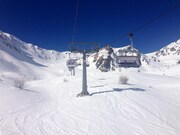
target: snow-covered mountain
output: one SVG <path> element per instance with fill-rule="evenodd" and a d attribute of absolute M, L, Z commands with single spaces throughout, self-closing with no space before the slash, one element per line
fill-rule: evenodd
<path fill-rule="evenodd" d="M 155 53 L 155 56 L 159 57 L 166 56 L 172 56 L 173 55 L 180 56 L 180 39 L 178 40 L 177 41 L 170 44 L 164 47 Z"/>
<path fill-rule="evenodd" d="M 60 62 L 63 61 L 63 58 L 67 57 L 66 52 L 61 53 L 53 50 L 48 50 L 40 48 L 38 46 L 22 41 L 14 36 L 4 32 L 0 32 L 0 71 L 2 71 L 4 75 L 5 74 L 12 74 L 8 77 L 15 75 L 14 76 L 18 77 L 31 78 L 39 78 L 37 77 L 38 75 L 36 74 L 43 74 L 40 70 L 50 64 L 49 63 L 49 62 L 54 61 Z"/>
<path fill-rule="evenodd" d="M 127 46 L 126 46 L 119 48 L 114 48 L 114 52 L 115 52 L 117 56 L 135 56 L 140 55 L 140 53 L 137 49 L 130 45 Z"/>
<path fill-rule="evenodd" d="M 23 57 L 21 56 L 28 58 L 34 58 L 34 57 L 42 59 L 57 59 L 61 58 L 61 53 L 53 50 L 48 50 L 40 48 L 38 46 L 28 43 L 24 43 L 26 42 L 22 41 L 14 36 L 4 32 L 0 32 L 0 49 L 9 53 L 12 55 L 17 56 L 17 55 Z"/>
<path fill-rule="evenodd" d="M 91 96 L 79 97 L 78 99 L 76 95 L 82 91 L 82 66 L 76 68 L 76 75 L 72 77 L 66 65 L 66 61 L 69 57 L 69 52 L 59 52 L 46 50 L 30 44 L 28 44 L 9 34 L 1 32 L 0 35 L 0 135 L 87 135 L 132 135 L 136 134 L 141 135 L 180 135 L 180 95 L 179 93 L 180 89 L 179 85 L 180 79 L 180 64 L 164 65 L 164 61 L 159 61 L 159 57 L 155 56 L 154 53 L 146 55 L 141 53 L 141 58 L 142 66 L 139 68 L 122 68 L 118 70 L 106 72 L 100 72 L 96 68 L 97 61 L 101 62 L 99 67 L 104 66 L 110 68 L 109 64 L 111 65 L 110 59 L 116 60 L 115 55 L 123 55 L 124 51 L 128 49 L 133 50 L 135 49 L 130 47 L 117 48 L 107 47 L 103 48 L 97 53 L 92 54 L 88 58 L 90 65 L 87 69 L 87 89 Z M 78 52 L 70 55 L 71 58 L 77 59 L 83 57 Z M 125 76 L 128 80 L 128 84 L 120 84 L 120 79 Z M 167 56 L 165 57 L 167 63 L 167 57 L 173 59 Z"/>
<path fill-rule="evenodd" d="M 160 61 L 165 63 L 166 64 L 176 64 L 180 59 L 180 39 L 175 42 L 171 43 L 168 45 L 159 50 L 160 51 L 154 52 L 153 56 L 158 58 Z"/>
<path fill-rule="evenodd" d="M 180 40 L 177 41 L 172 43 L 156 52 L 147 55 L 140 52 L 136 49 L 130 45 L 128 46 L 117 48 L 113 48 L 109 46 L 104 47 L 97 53 L 92 54 L 88 59 L 92 61 L 91 64 L 95 64 L 97 69 L 101 70 L 102 71 L 108 71 L 117 67 L 116 63 L 118 55 L 124 56 L 124 55 L 128 56 L 129 55 L 131 56 L 138 55 L 140 58 L 141 67 L 146 67 L 153 66 L 155 65 L 157 67 L 161 66 L 162 62 L 165 63 L 175 63 L 179 60 L 180 52 Z M 43 49 L 35 45 L 22 41 L 14 36 L 4 32 L 0 32 L 0 51 L 1 51 L 0 55 L 2 56 L 2 55 L 6 56 L 5 53 L 10 57 L 17 60 L 17 59 L 24 62 L 29 63 L 35 65 L 41 65 L 41 61 L 45 61 L 60 60 L 64 60 L 68 58 L 70 53 L 66 52 L 60 52 L 52 50 L 49 50 Z M 1 62 L 7 63 L 9 68 L 14 69 L 21 69 L 18 67 L 21 67 L 18 60 L 18 65 L 15 65 L 13 61 L 9 61 L 7 57 L 2 57 L 0 58 Z M 81 59 L 81 55 L 74 53 L 76 54 L 71 54 L 71 57 L 75 57 Z M 1 67 L 5 66 L 4 67 L 5 70 L 6 68 L 5 64 L 4 63 Z"/>
<path fill-rule="evenodd" d="M 137 49 L 130 45 L 126 46 L 118 48 L 113 48 L 109 46 L 103 47 L 103 48 L 99 50 L 99 52 L 92 54 L 91 57 L 93 57 L 93 60 L 92 60 L 95 64 L 97 69 L 101 70 L 102 71 L 109 71 L 111 68 L 112 70 L 119 67 L 119 64 L 118 66 L 117 62 L 120 56 L 121 57 L 137 57 L 137 64 L 142 67 L 147 67 L 159 64 L 160 60 L 157 57 L 153 56 L 148 56 L 140 52 Z M 138 68 L 138 65 L 137 66 Z"/>

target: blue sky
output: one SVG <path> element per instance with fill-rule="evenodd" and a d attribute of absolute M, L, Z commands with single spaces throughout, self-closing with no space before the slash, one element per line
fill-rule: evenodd
<path fill-rule="evenodd" d="M 77 0 L 4 0 L 0 0 L 0 30 L 14 35 L 24 41 L 35 44 L 43 48 L 61 51 L 68 50 L 68 44 L 72 39 L 73 29 Z M 155 17 L 167 11 L 176 5 L 180 4 L 180 0 L 80 0 L 79 9 L 77 20 L 77 25 L 75 35 L 75 41 L 80 42 L 98 42 L 102 45 L 109 44 L 114 47 L 120 47 L 130 44 L 129 39 L 123 35 L 141 26 Z M 135 32 L 134 33 L 134 46 L 142 52 L 146 53 L 158 50 L 168 44 L 180 38 L 180 7 L 175 9 Z"/>

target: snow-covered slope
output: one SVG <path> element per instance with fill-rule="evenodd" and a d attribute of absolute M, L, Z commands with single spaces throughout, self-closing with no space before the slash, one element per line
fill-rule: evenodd
<path fill-rule="evenodd" d="M 45 68 L 45 67 L 50 64 L 48 63 L 54 60 L 60 62 L 63 58 L 67 57 L 66 52 L 62 53 L 56 51 L 43 49 L 28 43 L 26 43 L 15 37 L 7 33 L 1 32 L 0 33 L 0 71 L 4 72 L 3 73 L 3 74 L 11 72 L 11 73 L 16 74 L 18 75 L 16 76 L 24 76 L 28 78 L 36 78 L 37 74 L 41 73 L 41 68 Z"/>
<path fill-rule="evenodd" d="M 119 57 L 119 55 L 122 56 L 135 56 L 140 55 L 140 52 L 132 46 L 130 45 L 127 46 L 119 48 L 114 48 L 114 50 L 117 56 L 118 55 Z"/>
<path fill-rule="evenodd" d="M 40 48 L 38 46 L 30 44 L 31 43 L 26 43 L 15 37 L 7 33 L 1 32 L 0 33 L 0 49 L 5 51 L 11 54 L 12 55 L 16 55 L 14 56 L 20 55 L 24 57 L 33 58 L 35 57 L 43 59 L 57 59 L 61 58 L 61 53 L 53 50 L 48 50 Z"/>
<path fill-rule="evenodd" d="M 180 73 L 180 69 L 175 65 L 168 68 L 159 62 L 153 62 L 150 56 L 143 56 L 149 64 L 144 64 L 140 69 L 130 68 L 107 72 L 100 72 L 94 65 L 87 68 L 88 91 L 92 96 L 77 97 L 77 94 L 81 92 L 82 74 L 82 67 L 76 67 L 76 76 L 71 76 L 65 64 L 68 57 L 68 52 L 61 53 L 54 51 L 53 52 L 27 44 L 10 35 L 3 33 L 0 39 L 0 126 L 0 135 L 179 135 L 180 133 L 180 76 L 174 75 L 175 71 Z M 120 84 L 119 81 L 120 76 L 127 76 L 129 80 L 127 84 Z M 20 90 L 15 84 L 19 78 L 24 84 Z M 71 57 L 81 57 L 81 54 L 72 54 Z M 160 71 L 164 66 L 164 72 Z"/>
<path fill-rule="evenodd" d="M 161 49 L 157 52 L 156 53 L 155 55 L 158 57 L 165 56 L 180 55 L 180 39 L 178 40 L 177 41 L 172 43 Z"/>
<path fill-rule="evenodd" d="M 164 47 L 155 53 L 154 56 L 158 57 L 161 61 L 167 64 L 173 64 L 177 63 L 180 59 L 180 39 L 178 40 L 177 41 L 170 44 Z"/>
<path fill-rule="evenodd" d="M 180 64 L 178 64 L 178 61 L 180 61 L 180 40 L 176 40 L 178 41 L 171 43 L 168 45 L 164 47 L 158 51 L 151 53 L 150 53 L 146 55 L 152 63 L 150 64 L 153 66 L 146 67 L 146 70 L 150 70 L 148 71 L 152 73 L 156 72 L 156 74 L 161 74 L 171 76 L 180 76 L 180 72 L 177 70 L 180 69 Z M 157 62 L 153 62 L 153 58 L 155 61 Z"/>

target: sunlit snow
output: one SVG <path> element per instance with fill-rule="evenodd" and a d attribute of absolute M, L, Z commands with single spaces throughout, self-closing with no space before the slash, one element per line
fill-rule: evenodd
<path fill-rule="evenodd" d="M 0 38 L 0 135 L 180 135 L 180 64 L 171 61 L 180 59 L 180 55 L 176 55 L 168 57 L 160 58 L 160 62 L 154 62 L 150 55 L 146 55 L 146 59 L 150 59 L 149 65 L 144 62 L 140 68 L 118 68 L 114 71 L 104 72 L 97 70 L 93 62 L 90 62 L 90 66 L 87 69 L 88 90 L 91 96 L 77 97 L 77 94 L 81 92 L 82 88 L 82 66 L 76 67 L 76 75 L 72 77 L 66 66 L 66 61 L 69 57 L 68 52 L 64 52 L 48 51 L 20 41 L 15 42 L 11 36 L 4 34 L 9 37 L 8 43 L 15 46 L 21 52 L 18 52 L 8 46 Z M 119 84 L 119 77 L 122 75 L 127 76 L 129 80 L 127 84 Z M 23 81 L 24 85 L 22 89 L 15 87 L 15 80 Z M 70 56 L 81 58 L 81 54 L 73 54 Z"/>

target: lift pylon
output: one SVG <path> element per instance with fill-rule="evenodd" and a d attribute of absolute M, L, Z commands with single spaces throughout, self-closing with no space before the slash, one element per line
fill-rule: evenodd
<path fill-rule="evenodd" d="M 90 95 L 87 89 L 87 68 L 86 70 L 87 64 L 86 57 L 87 53 L 89 53 L 93 50 L 91 49 L 87 49 L 91 47 L 89 47 L 90 44 L 92 48 L 92 45 L 97 47 L 98 45 L 98 43 L 94 42 L 71 42 L 69 43 L 71 47 L 71 52 L 79 52 L 83 54 L 83 65 L 82 63 L 83 67 L 82 82 L 82 90 L 78 95 L 77 93 L 77 97 L 80 97 Z M 84 45 L 85 45 L 85 48 L 81 47 Z M 80 45 L 80 47 L 76 46 L 79 45 Z M 86 46 L 87 45 L 89 46 Z"/>

